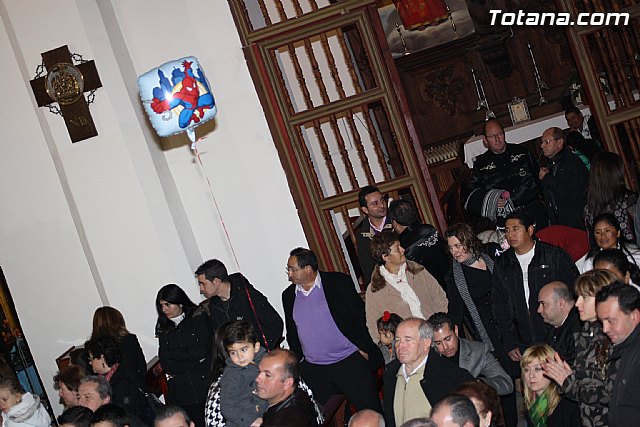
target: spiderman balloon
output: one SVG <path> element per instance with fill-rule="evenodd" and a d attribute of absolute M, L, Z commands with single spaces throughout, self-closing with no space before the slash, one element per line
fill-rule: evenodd
<path fill-rule="evenodd" d="M 210 90 L 209 84 L 200 65 L 195 57 L 187 57 L 178 60 L 169 62 L 149 71 L 138 78 L 138 84 L 142 101 L 151 122 L 159 136 L 164 137 L 180 133 L 186 131 L 193 142 L 195 138 L 195 127 L 214 117 L 217 111 L 214 98 Z"/>

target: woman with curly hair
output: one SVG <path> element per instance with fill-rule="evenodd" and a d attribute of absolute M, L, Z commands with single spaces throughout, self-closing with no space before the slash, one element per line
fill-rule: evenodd
<path fill-rule="evenodd" d="M 122 354 L 119 346 L 115 338 L 110 336 L 94 337 L 85 344 L 89 355 L 90 364 L 93 370 L 96 374 L 101 375 L 109 382 L 112 390 L 111 402 L 120 406 L 129 413 L 134 415 L 147 423 L 151 421 L 150 414 L 146 397 L 138 385 L 136 381 L 126 369 L 121 366 L 122 358 Z"/>
<path fill-rule="evenodd" d="M 492 350 L 500 350 L 501 344 L 494 320 L 492 308 L 492 299 L 493 287 L 492 276 L 494 261 L 486 252 L 483 245 L 469 225 L 462 223 L 451 225 L 445 234 L 451 259 L 451 268 L 446 275 L 445 279 L 448 298 L 448 314 L 460 331 L 466 326 L 476 340 L 482 341 L 489 345 Z"/>
<path fill-rule="evenodd" d="M 583 427 L 578 406 L 575 402 L 569 400 L 560 394 L 556 383 L 546 377 L 543 368 L 543 363 L 547 360 L 553 359 L 555 352 L 548 344 L 530 346 L 524 353 L 520 361 L 524 400 L 524 404 L 527 411 L 526 416 L 529 425 L 535 427 Z"/>
<path fill-rule="evenodd" d="M 379 234 L 373 237 L 371 244 L 371 253 L 376 265 L 371 277 L 371 284 L 367 287 L 365 301 L 367 327 L 374 342 L 378 341 L 378 330 L 377 321 L 387 311 L 395 313 L 402 318 L 415 317 L 426 319 L 435 313 L 447 311 L 447 300 L 445 292 L 436 280 L 422 265 L 406 259 L 397 234 L 391 230 L 384 230 Z"/>

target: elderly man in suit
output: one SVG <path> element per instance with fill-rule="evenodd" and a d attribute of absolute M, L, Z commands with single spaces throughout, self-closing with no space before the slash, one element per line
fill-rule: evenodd
<path fill-rule="evenodd" d="M 384 414 L 387 427 L 398 427 L 410 419 L 428 416 L 432 407 L 454 390 L 462 383 L 466 381 L 474 381 L 472 375 L 435 351 L 431 346 L 433 337 L 433 329 L 425 320 L 417 318 L 407 318 L 396 328 L 396 346 L 397 358 L 386 366 L 384 377 Z"/>

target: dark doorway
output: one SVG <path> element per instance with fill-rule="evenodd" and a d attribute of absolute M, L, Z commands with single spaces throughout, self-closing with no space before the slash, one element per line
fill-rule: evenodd
<path fill-rule="evenodd" d="M 40 397 L 40 401 L 52 417 L 52 424 L 56 425 L 54 416 L 49 399 L 44 389 L 42 381 L 36 367 L 26 339 L 23 332 L 2 268 L 0 268 L 0 376 L 15 375 L 18 379 L 24 390 Z"/>

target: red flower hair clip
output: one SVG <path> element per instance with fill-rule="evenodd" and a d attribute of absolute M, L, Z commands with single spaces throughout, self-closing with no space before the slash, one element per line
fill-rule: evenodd
<path fill-rule="evenodd" d="M 384 311 L 383 314 L 382 318 L 383 322 L 388 322 L 390 319 L 391 313 L 387 311 Z"/>

